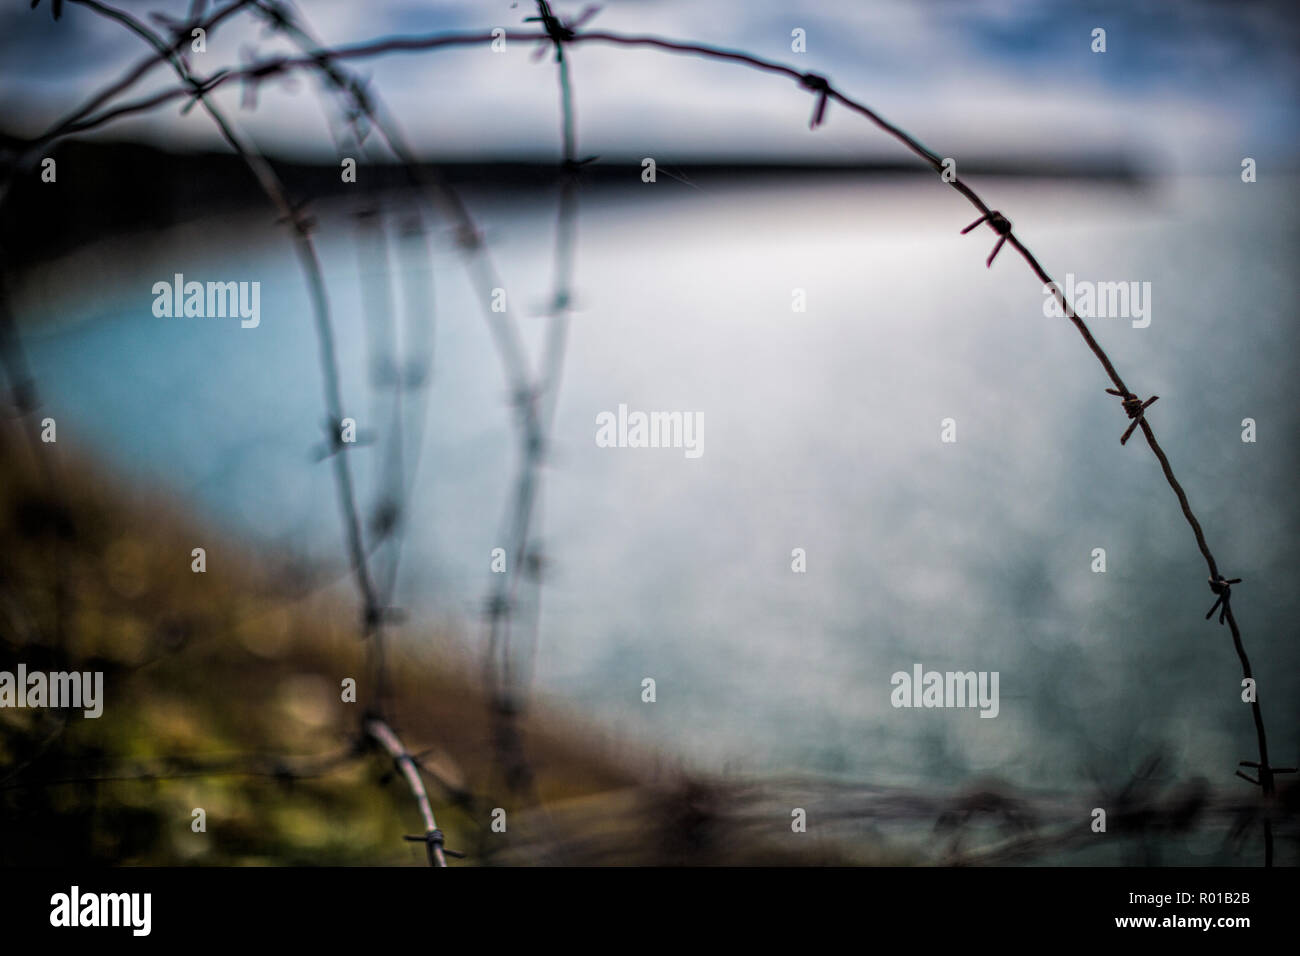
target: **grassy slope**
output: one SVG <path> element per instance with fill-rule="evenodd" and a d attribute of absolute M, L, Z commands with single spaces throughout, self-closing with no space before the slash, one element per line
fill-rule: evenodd
<path fill-rule="evenodd" d="M 423 862 L 423 848 L 400 838 L 421 829 L 413 798 L 382 753 L 361 754 L 320 775 L 292 779 L 276 774 L 276 757 L 338 754 L 355 740 L 366 700 L 364 650 L 345 587 L 320 590 L 321 573 L 304 573 L 291 562 L 253 552 L 190 519 L 160 495 L 115 483 L 59 445 L 34 445 L 9 424 L 0 432 L 0 667 L 103 669 L 106 701 L 102 718 L 90 721 L 76 713 L 63 722 L 49 711 L 0 709 L 0 863 L 402 864 Z M 769 862 L 794 859 L 759 840 L 724 833 L 725 798 L 717 786 L 679 777 L 651 785 L 646 762 L 611 754 L 593 735 L 551 715 L 530 713 L 522 727 L 546 811 L 513 805 L 494 767 L 489 714 L 473 668 L 435 646 L 449 644 L 441 634 L 417 641 L 409 633 L 391 655 L 396 726 L 408 747 L 445 779 L 483 797 L 459 808 L 437 786 L 430 791 L 449 845 L 471 851 L 471 862 L 642 863 Z M 508 808 L 508 832 L 495 835 L 486 827 L 493 806 Z M 342 678 L 355 677 L 362 688 L 358 705 L 339 701 Z M 207 572 L 192 572 L 190 551 L 206 547 Z M 206 810 L 206 833 L 191 831 L 193 808 Z M 826 859 L 826 851 L 808 843 L 811 859 Z M 86 781 L 126 774 L 138 779 Z M 241 755 L 266 755 L 252 766 Z"/>

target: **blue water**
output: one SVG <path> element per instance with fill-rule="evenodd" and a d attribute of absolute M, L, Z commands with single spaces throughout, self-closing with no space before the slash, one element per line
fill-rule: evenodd
<path fill-rule="evenodd" d="M 1145 444 L 1117 441 L 1127 422 L 1100 368 L 1067 322 L 1043 317 L 1043 292 L 1010 250 L 985 269 L 992 233 L 958 234 L 973 215 L 960 197 L 925 178 L 665 189 L 587 197 L 578 238 L 576 304 L 539 524 L 549 561 L 534 686 L 538 698 L 579 715 L 608 740 L 658 748 L 706 768 L 837 774 L 884 783 L 946 784 L 992 773 L 1019 784 L 1125 778 L 1149 752 L 1164 750 L 1172 772 L 1231 786 L 1236 761 L 1254 757 L 1254 736 L 1227 630 L 1202 619 L 1212 600 L 1192 535 Z M 35 373 L 63 443 L 92 449 L 130 480 L 167 491 L 254 545 L 312 556 L 343 573 L 342 537 L 329 468 L 310 461 L 324 418 L 315 333 L 291 246 L 262 216 L 223 218 L 87 249 L 31 279 L 18 304 Z M 1294 271 L 1300 222 L 1293 180 L 1243 184 L 1231 176 L 1136 187 L 1011 179 L 977 183 L 1054 274 L 1152 283 L 1151 326 L 1098 318 L 1093 328 L 1134 390 L 1161 398 L 1149 412 L 1224 570 L 1245 580 L 1234 601 L 1256 668 L 1277 762 L 1295 763 L 1300 740 L 1297 557 Z M 441 233 L 434 241 L 437 323 L 433 377 L 397 592 L 413 639 L 427 640 L 421 623 L 450 623 L 464 654 L 481 650 L 481 609 L 518 455 L 501 368 L 456 249 Z M 508 289 L 510 307 L 537 354 L 550 287 L 552 204 L 535 196 L 472 197 Z M 345 207 L 322 218 L 322 254 L 334 306 L 346 410 L 365 429 L 383 407 L 371 384 L 356 250 Z M 247 331 L 230 319 L 155 319 L 150 286 L 173 275 L 262 282 L 262 324 Z M 919 662 L 928 669 L 1000 672 L 1000 715 L 890 707 L 890 674 Z M 704 451 L 596 448 L 594 417 L 623 403 L 636 410 L 696 410 L 704 415 Z M 350 451 L 366 504 L 378 495 L 379 449 Z M 657 680 L 657 703 L 641 703 L 642 678 Z M 1244 417 L 1257 420 L 1258 442 L 1239 440 Z M 791 549 L 806 549 L 807 573 L 791 572 Z M 957 442 L 940 442 L 940 421 L 955 418 Z M 1089 570 L 1096 547 L 1107 550 L 1107 573 Z M 792 312 L 792 289 L 806 289 L 807 312 Z"/>

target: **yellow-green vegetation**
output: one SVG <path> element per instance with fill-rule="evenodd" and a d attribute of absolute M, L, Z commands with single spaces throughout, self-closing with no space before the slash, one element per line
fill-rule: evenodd
<path fill-rule="evenodd" d="M 0 441 L 0 650 L 7 670 L 22 661 L 31 669 L 104 671 L 106 701 L 102 717 L 88 720 L 79 712 L 0 708 L 0 809 L 7 832 L 0 854 L 5 863 L 96 861 L 142 864 L 423 863 L 423 846 L 402 842 L 402 834 L 423 832 L 413 798 L 381 750 L 353 754 L 366 704 L 365 648 L 345 588 L 307 579 L 290 561 L 254 552 L 209 527 L 199 527 L 159 493 L 118 484 L 56 445 L 29 445 L 12 425 Z M 488 709 L 469 666 L 453 652 L 448 635 L 403 635 L 389 646 L 394 722 L 409 749 L 450 785 L 485 793 L 495 786 Z M 635 777 L 569 728 L 539 716 L 524 718 L 524 735 L 544 800 L 561 800 L 627 786 Z M 431 781 L 430 792 L 449 846 L 473 851 L 490 819 L 474 820 L 478 806 L 459 808 Z M 358 704 L 341 702 L 340 684 L 348 676 L 362 684 Z M 191 549 L 201 544 L 207 552 L 206 572 L 191 571 Z M 196 807 L 206 813 L 206 832 L 191 829 Z"/>
<path fill-rule="evenodd" d="M 0 708 L 0 861 L 6 864 L 73 863 L 247 865 L 320 864 L 425 864 L 424 845 L 401 840 L 423 830 L 410 790 L 381 749 L 357 749 L 365 706 L 366 654 L 346 576 L 336 569 L 303 571 L 300 559 L 258 551 L 192 519 L 161 491 L 117 482 L 61 445 L 41 445 L 11 424 L 0 427 L 0 650 L 3 666 L 105 672 L 103 717 L 87 720 L 80 712 Z M 519 724 L 544 810 L 510 796 L 495 761 L 491 719 L 476 669 L 447 634 L 414 632 L 407 626 L 388 647 L 393 699 L 385 714 L 427 769 L 432 804 L 450 847 L 470 853 L 466 863 L 735 863 L 793 861 L 789 852 L 730 831 L 725 790 L 676 773 L 666 784 L 623 749 L 616 757 L 590 728 L 532 707 Z M 341 702 L 340 682 L 350 676 L 362 686 L 357 704 Z M 509 808 L 506 834 L 491 832 L 491 813 L 498 806 Z M 191 549 L 206 549 L 206 572 L 191 570 Z M 206 814 L 204 833 L 192 829 L 198 807 Z M 827 852 L 803 843 L 820 860 Z M 778 818 L 771 830 L 789 831 Z"/>

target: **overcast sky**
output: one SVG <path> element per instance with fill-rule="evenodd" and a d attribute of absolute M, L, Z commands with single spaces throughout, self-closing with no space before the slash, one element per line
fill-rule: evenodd
<path fill-rule="evenodd" d="M 1264 166 L 1293 168 L 1300 120 L 1299 19 L 1290 3 L 999 0 L 852 0 L 606 0 L 590 27 L 725 45 L 824 74 L 944 155 L 993 157 L 1118 156 L 1165 168 L 1207 170 L 1239 165 L 1241 156 L 1252 155 Z M 864 122 L 832 106 L 826 128 L 808 132 L 812 96 L 784 78 L 674 55 L 593 45 L 572 51 L 581 152 L 619 159 L 654 155 L 670 161 L 714 157 L 803 158 L 838 161 L 901 158 L 900 149 Z M 557 96 L 552 58 L 533 59 L 531 45 L 513 43 L 500 55 L 482 47 L 397 55 L 353 64 L 369 75 L 415 145 L 431 157 L 554 156 L 558 150 Z M 15 0 L 0 8 L 0 127 L 33 134 L 146 52 L 142 40 L 71 3 L 56 24 L 46 0 L 35 10 Z M 528 1 L 433 2 L 412 0 L 299 0 L 299 8 L 327 43 L 353 42 L 398 33 L 532 28 L 521 21 L 535 11 Z M 327 159 L 334 150 L 312 82 L 305 78 L 293 88 L 269 82 L 256 111 L 238 111 L 239 91 L 231 86 L 219 96 L 264 150 Z M 149 117 L 116 124 L 110 132 L 177 146 L 218 145 L 209 120 L 198 109 L 181 118 L 175 104 Z M 222 25 L 193 67 L 201 74 L 284 46 L 247 18 Z M 189 0 L 120 1 L 140 18 L 158 10 L 183 17 Z M 138 89 L 146 92 L 174 79 L 160 67 Z M 791 30 L 806 30 L 806 53 L 791 52 Z M 1105 54 L 1090 51 L 1095 27 L 1107 30 Z M 560 0 L 556 10 L 572 16 L 587 5 Z"/>

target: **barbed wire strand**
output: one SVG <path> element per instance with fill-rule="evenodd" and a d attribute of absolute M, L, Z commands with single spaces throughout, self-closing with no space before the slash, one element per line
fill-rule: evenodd
<path fill-rule="evenodd" d="M 425 826 L 425 833 L 419 837 L 407 837 L 406 840 L 417 840 L 425 843 L 430 866 L 447 867 L 446 857 L 450 851 L 445 850 L 443 832 L 438 828 L 432 805 L 425 788 L 418 763 L 387 724 L 382 719 L 374 718 L 367 722 L 368 731 L 387 751 L 402 774 L 416 799 L 420 814 Z"/>
<path fill-rule="evenodd" d="M 474 273 L 477 264 L 480 303 L 489 322 L 516 405 L 522 451 L 511 512 L 507 519 L 510 565 L 504 577 L 495 577 L 488 601 L 489 631 L 485 656 L 485 682 L 488 687 L 494 742 L 508 788 L 537 800 L 533 774 L 517 726 L 522 696 L 511 659 L 511 623 L 519 618 L 528 636 L 525 669 L 529 671 L 536 642 L 538 603 L 535 596 L 521 615 L 520 582 L 530 578 L 536 595 L 540 563 L 531 547 L 530 532 L 546 432 L 541 420 L 554 405 L 544 399 L 558 386 L 570 281 L 576 194 L 570 178 L 563 187 L 557 231 L 557 286 L 543 361 L 537 384 L 531 384 L 521 344 L 508 310 L 503 313 L 493 310 L 489 291 L 504 287 L 487 257 L 479 228 L 471 218 L 466 204 L 442 176 L 423 170 L 394 122 L 384 117 L 379 96 L 331 60 L 316 55 L 322 47 L 299 12 L 266 0 L 258 0 L 256 7 L 305 51 L 328 84 L 352 99 L 354 111 L 367 117 L 420 191 L 431 185 L 457 227 Z M 566 169 L 573 165 L 575 135 L 566 63 L 559 63 L 564 118 L 562 125 Z M 555 22 L 549 8 L 540 9 Z"/>
<path fill-rule="evenodd" d="M 386 609 L 379 606 L 364 545 L 350 466 L 343 447 L 342 432 L 343 406 L 328 295 L 323 272 L 311 233 L 313 225 L 290 201 L 272 166 L 253 148 L 243 142 L 221 110 L 209 99 L 207 87 L 191 75 L 186 65 L 155 32 L 130 15 L 98 0 L 71 0 L 123 25 L 154 47 L 160 57 L 166 58 L 181 81 L 192 86 L 194 99 L 203 107 L 229 146 L 244 160 L 293 233 L 301 266 L 305 274 L 315 316 L 326 405 L 332 432 L 334 471 L 350 559 L 363 604 L 362 635 L 370 640 L 368 651 L 374 662 L 373 673 L 384 676 L 383 624 Z M 427 822 L 433 819 L 427 795 L 414 762 L 394 754 Z M 377 711 L 364 726 L 391 754 L 396 736 Z M 430 843 L 429 864 L 445 867 L 446 860 L 441 848 Z M 382 695 L 375 702 L 382 707 Z M 399 741 L 397 749 L 406 754 Z"/>
<path fill-rule="evenodd" d="M 379 565 L 378 584 L 382 607 L 391 604 L 396 588 L 409 503 L 424 448 L 422 437 L 426 420 L 436 318 L 431 259 L 424 218 L 417 204 L 403 211 L 398 254 L 409 260 L 402 272 L 401 358 L 398 354 L 398 332 L 383 215 L 374 201 L 357 212 L 364 317 L 368 332 L 372 385 L 379 396 L 376 419 L 383 434 L 381 470 L 371 517 L 372 543 L 369 552 Z M 375 96 L 366 82 L 327 62 L 318 65 L 325 85 L 350 103 L 339 108 L 340 123 L 327 108 L 324 113 L 340 162 L 349 158 L 346 140 L 349 136 L 358 157 L 368 157 L 371 129 L 381 127 L 371 104 Z M 307 53 L 319 46 L 300 11 L 286 0 L 251 0 L 253 9 L 275 31 Z M 388 681 L 382 659 L 374 679 L 378 697 L 384 699 Z M 394 154 L 422 197 L 419 180 L 411 164 Z M 408 411 L 405 393 L 417 390 L 421 397 Z M 414 451 L 407 455 L 408 427 Z M 387 128 L 380 130 L 381 138 L 387 140 Z"/>
<path fill-rule="evenodd" d="M 315 66 L 326 82 L 351 100 L 353 112 L 368 118 L 421 197 L 431 190 L 440 201 L 440 211 L 452 221 L 458 233 L 482 311 L 487 321 L 518 411 L 517 421 L 524 453 L 516 483 L 520 490 L 517 500 L 532 497 L 541 444 L 535 406 L 528 398 L 537 390 L 528 384 L 529 375 L 520 336 L 508 308 L 504 314 L 493 309 L 492 290 L 505 288 L 489 258 L 480 228 L 470 215 L 467 204 L 443 176 L 420 165 L 396 122 L 387 116 L 378 92 L 328 59 L 318 58 Z M 515 595 L 493 594 L 488 600 L 490 631 L 485 660 L 485 683 L 488 689 L 490 718 L 494 724 L 493 740 L 508 788 L 539 802 L 531 783 L 535 778 L 515 722 L 517 716 L 510 690 L 508 659 L 500 671 L 495 665 L 495 649 L 498 645 L 497 626 L 511 615 L 517 605 Z M 256 7 L 309 56 L 322 48 L 300 12 L 267 0 L 258 0 Z M 510 537 L 520 543 L 512 547 L 515 572 L 526 566 L 527 528 L 526 522 Z M 512 583 L 518 580 L 518 573 L 507 576 Z"/>
<path fill-rule="evenodd" d="M 561 180 L 554 240 L 553 290 L 547 310 L 547 326 L 540 365 L 534 384 L 515 396 L 520 415 L 520 463 L 506 520 L 508 565 L 505 573 L 495 575 L 488 603 L 488 630 L 484 666 L 491 703 L 497 763 L 511 794 L 521 794 L 540 807 L 548 830 L 552 825 L 536 789 L 536 780 L 527 759 L 519 725 L 525 704 L 525 690 L 531 682 L 539 634 L 541 587 L 547 559 L 535 542 L 542 472 L 563 367 L 571 302 L 577 206 L 576 122 L 569 62 L 562 45 L 573 32 L 552 11 L 546 0 L 537 0 L 538 16 L 527 19 L 542 22 L 554 51 L 560 104 Z M 523 648 L 519 650 L 516 635 L 522 635 Z M 518 667 L 514 660 L 516 652 L 522 657 Z"/>

